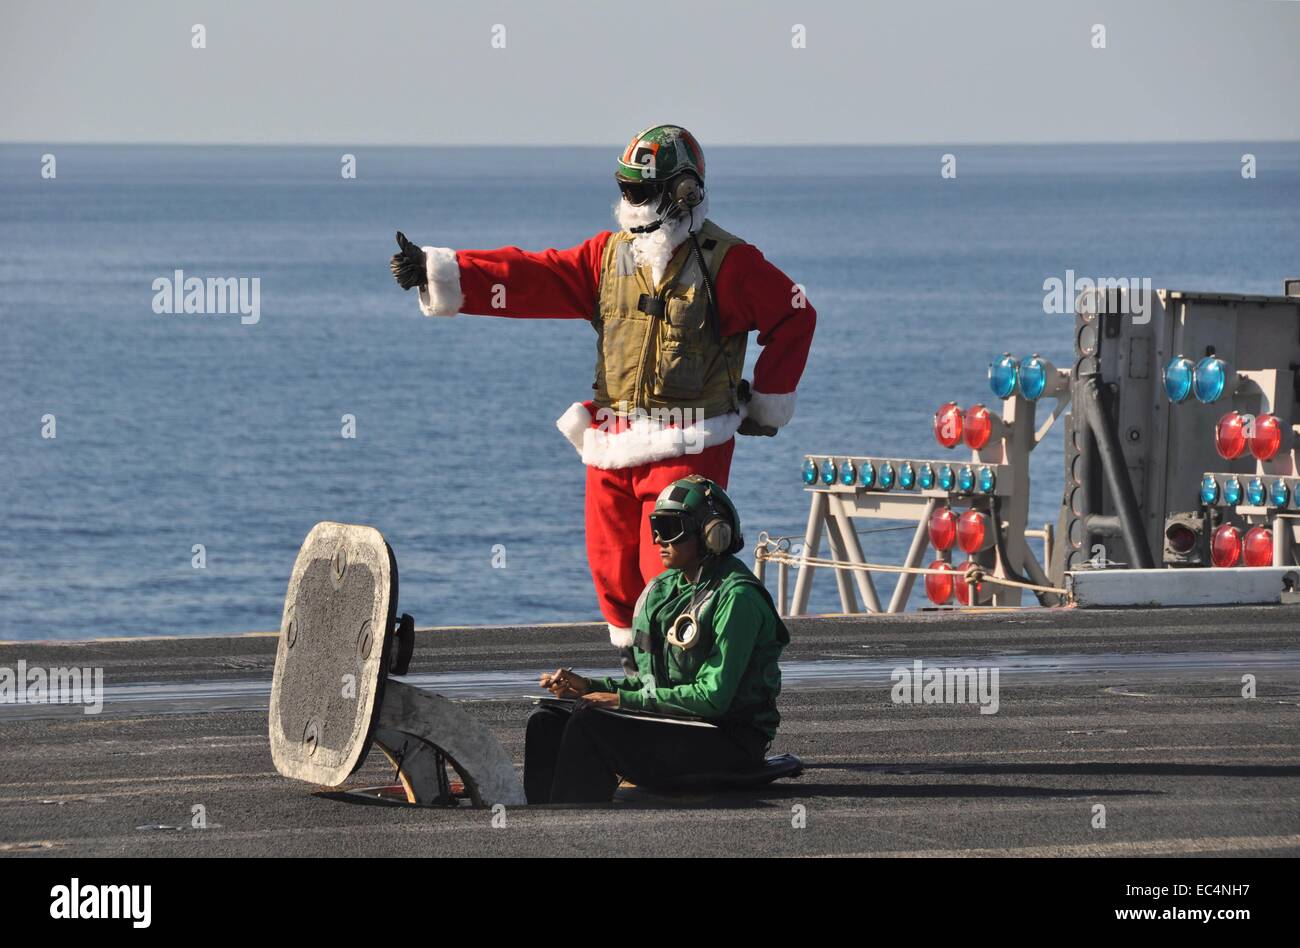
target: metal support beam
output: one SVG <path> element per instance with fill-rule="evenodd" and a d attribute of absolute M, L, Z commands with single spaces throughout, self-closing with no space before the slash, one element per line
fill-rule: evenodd
<path fill-rule="evenodd" d="M 808 558 L 818 557 L 821 537 L 827 503 L 825 492 L 813 491 L 805 534 L 801 552 L 801 561 L 796 578 L 789 616 L 799 616 L 805 614 L 809 595 L 814 566 L 806 562 Z"/>
<path fill-rule="evenodd" d="M 830 512 L 831 503 L 828 497 L 825 528 L 832 557 L 837 563 L 847 560 L 847 540 L 841 533 L 838 522 Z M 844 570 L 832 569 L 837 583 L 842 609 L 845 614 L 855 614 L 859 612 L 851 581 Z"/>
<path fill-rule="evenodd" d="M 918 523 L 904 564 L 908 568 L 916 568 L 921 566 L 925 551 L 928 547 L 928 523 L 938 503 L 937 498 L 930 498 Z M 891 613 L 898 613 L 904 610 L 914 584 L 917 574 L 909 573 L 902 573 L 893 591 L 887 611 Z"/>
<path fill-rule="evenodd" d="M 1096 447 L 1112 498 L 1118 514 L 1132 567 L 1142 569 L 1153 569 L 1153 560 L 1147 541 L 1137 500 L 1124 463 L 1124 457 L 1116 434 L 1103 406 L 1097 376 L 1093 375 L 1081 379 L 1079 387 L 1088 425 L 1094 435 Z"/>
<path fill-rule="evenodd" d="M 831 495 L 829 505 L 843 542 L 849 562 L 860 566 L 866 563 L 857 533 L 839 498 Z M 867 611 L 878 613 L 882 611 L 873 579 L 869 571 L 859 569 L 851 571 Z M 844 570 L 837 570 L 837 575 L 843 575 Z"/>

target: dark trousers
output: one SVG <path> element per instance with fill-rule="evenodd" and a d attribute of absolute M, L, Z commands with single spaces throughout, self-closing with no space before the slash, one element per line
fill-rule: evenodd
<path fill-rule="evenodd" d="M 757 766 L 762 761 L 768 740 L 760 731 L 727 727 L 698 727 L 583 707 L 574 711 L 542 706 L 529 715 L 526 728 L 524 787 L 528 803 L 598 803 L 611 801 L 621 775 L 636 784 L 652 787 L 671 783 L 674 778 L 686 775 L 741 770 Z"/>

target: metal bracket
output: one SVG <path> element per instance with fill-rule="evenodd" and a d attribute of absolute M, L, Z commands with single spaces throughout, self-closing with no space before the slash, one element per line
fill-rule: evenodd
<path fill-rule="evenodd" d="M 465 791 L 475 807 L 526 804 L 523 789 L 510 759 L 489 728 L 469 716 L 445 697 L 391 679 L 387 682 L 373 741 L 397 767 L 398 778 L 410 803 L 428 805 L 448 802 L 451 796 L 444 763 L 450 763 L 464 782 Z"/>
<path fill-rule="evenodd" d="M 390 665 L 389 674 L 402 676 L 407 674 L 414 649 L 414 636 L 415 630 L 414 617 L 404 612 L 400 618 L 395 629 L 396 645 Z"/>

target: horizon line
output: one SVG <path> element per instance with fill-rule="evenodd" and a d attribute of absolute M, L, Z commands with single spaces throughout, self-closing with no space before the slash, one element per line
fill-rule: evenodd
<path fill-rule="evenodd" d="M 367 142 L 219 141 L 204 140 L 186 141 L 141 140 L 0 139 L 0 147 L 52 145 L 150 147 L 382 148 L 514 148 L 545 149 L 622 147 L 612 142 L 560 142 L 541 144 L 534 141 L 508 142 Z M 999 140 L 876 142 L 793 142 L 725 141 L 711 143 L 710 148 L 759 147 L 782 148 L 871 148 L 1121 146 L 1245 144 L 1300 144 L 1300 136 L 1292 138 L 1204 138 L 1121 140 L 1115 139 Z"/>

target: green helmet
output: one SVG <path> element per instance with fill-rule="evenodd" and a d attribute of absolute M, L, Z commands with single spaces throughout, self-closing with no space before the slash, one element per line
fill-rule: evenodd
<path fill-rule="evenodd" d="M 742 549 L 744 544 L 738 512 L 723 488 L 715 482 L 699 475 L 691 475 L 677 480 L 665 487 L 658 497 L 651 515 L 652 520 L 662 514 L 675 514 L 683 520 L 683 532 L 697 534 L 706 552 L 714 555 L 733 554 Z"/>
<path fill-rule="evenodd" d="M 692 172 L 703 185 L 705 172 L 705 161 L 701 147 L 693 135 L 684 128 L 674 125 L 656 125 L 646 129 L 635 136 L 620 157 L 615 178 L 621 182 L 639 182 L 653 180 L 666 181 L 683 172 Z"/>

